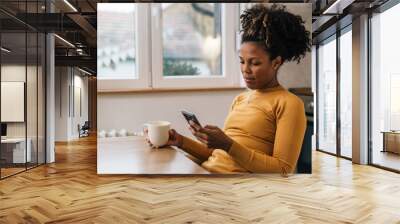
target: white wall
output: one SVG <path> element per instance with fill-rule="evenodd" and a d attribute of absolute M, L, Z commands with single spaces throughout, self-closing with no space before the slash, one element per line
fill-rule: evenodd
<path fill-rule="evenodd" d="M 56 73 L 55 80 L 56 89 L 55 94 L 55 141 L 69 141 L 78 138 L 78 124 L 83 125 L 84 122 L 88 120 L 88 82 L 87 77 L 83 77 L 81 72 L 70 67 L 56 67 L 55 73 Z M 81 90 L 82 117 L 76 105 L 80 103 L 76 101 L 80 98 L 77 98 L 76 96 L 79 89 Z"/>
<path fill-rule="evenodd" d="M 311 52 L 308 52 L 305 57 L 301 60 L 299 64 L 296 62 L 291 62 L 286 64 L 280 69 L 278 78 L 283 86 L 290 87 L 312 87 L 312 76 L 311 63 L 312 61 Z M 311 37 L 312 23 L 312 3 L 287 3 L 286 6 L 288 11 L 297 15 L 301 16 L 305 22 L 305 26 L 308 31 L 310 31 L 310 35 Z"/>
<path fill-rule="evenodd" d="M 187 129 L 187 124 L 180 112 L 181 109 L 186 109 L 191 112 L 195 113 L 202 125 L 209 124 L 213 124 L 222 127 L 232 101 L 236 95 L 246 90 L 224 90 L 196 91 L 145 93 L 98 93 L 98 130 L 107 130 L 114 129 L 118 130 L 123 128 L 133 131 L 141 131 L 143 123 L 153 120 L 166 120 L 172 122 L 172 127 L 184 134 L 191 134 Z"/>

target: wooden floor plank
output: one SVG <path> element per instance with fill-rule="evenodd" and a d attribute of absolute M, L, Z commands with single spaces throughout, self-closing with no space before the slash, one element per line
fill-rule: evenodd
<path fill-rule="evenodd" d="M 347 160 L 340 159 L 320 152 L 313 152 L 313 175 L 295 175 L 285 178 L 278 175 L 244 175 L 211 177 L 207 176 L 163 176 L 159 177 L 122 175 L 118 176 L 97 176 L 96 171 L 96 138 L 91 137 L 64 144 L 56 144 L 56 163 L 42 166 L 0 181 L 0 223 L 400 223 L 400 175 L 373 167 L 356 165 Z"/>

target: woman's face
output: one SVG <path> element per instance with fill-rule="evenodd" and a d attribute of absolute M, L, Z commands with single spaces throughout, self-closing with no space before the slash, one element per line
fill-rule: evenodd
<path fill-rule="evenodd" d="M 278 82 L 276 77 L 277 71 L 281 63 L 281 57 L 278 57 L 271 61 L 269 54 L 264 50 L 262 46 L 254 42 L 243 42 L 240 47 L 239 57 L 241 65 L 241 71 L 245 82 L 248 88 L 253 89 L 261 89 L 276 86 Z"/>

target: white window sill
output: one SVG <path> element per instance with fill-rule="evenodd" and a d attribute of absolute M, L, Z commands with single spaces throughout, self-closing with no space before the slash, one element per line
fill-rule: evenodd
<path fill-rule="evenodd" d="M 223 87 L 195 88 L 154 88 L 134 89 L 128 89 L 108 90 L 100 90 L 96 93 L 100 94 L 119 93 L 147 93 L 168 92 L 175 92 L 196 91 L 216 91 L 237 90 L 244 90 L 247 88 L 245 87 L 240 87 L 236 86 L 234 87 Z"/>

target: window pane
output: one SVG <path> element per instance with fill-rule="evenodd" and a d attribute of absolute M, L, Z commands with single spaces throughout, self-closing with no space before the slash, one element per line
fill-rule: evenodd
<path fill-rule="evenodd" d="M 163 76 L 180 76 L 184 75 L 199 76 L 205 76 L 222 75 L 221 38 L 221 4 L 213 3 L 162 3 L 162 20 L 163 30 L 162 34 L 163 46 Z"/>
<path fill-rule="evenodd" d="M 398 21 L 400 21 L 400 3 L 384 12 L 373 16 L 371 20 L 372 38 L 371 36 L 372 46 L 372 53 L 371 57 L 372 61 L 371 88 L 371 113 L 372 155 L 372 163 L 398 170 L 400 170 L 400 105 L 399 101 L 400 89 L 400 64 L 398 60 L 398 52 L 400 52 L 400 46 L 398 43 L 400 36 L 400 30 L 393 27 L 398 27 Z M 383 132 L 387 132 L 384 136 Z"/>
<path fill-rule="evenodd" d="M 332 153 L 336 153 L 336 39 L 335 39 L 325 44 L 319 46 L 318 51 L 318 117 L 318 145 L 319 149 Z"/>
<path fill-rule="evenodd" d="M 135 16 L 135 4 L 133 3 L 118 4 L 108 3 L 98 4 L 97 28 L 98 28 L 97 36 L 98 44 L 97 61 L 98 79 L 136 79 L 138 78 L 136 70 L 136 53 Z"/>
<path fill-rule="evenodd" d="M 340 38 L 340 70 L 341 68 L 340 77 L 340 110 L 341 130 L 341 155 L 351 158 L 352 156 L 352 31 L 350 30 L 342 35 Z"/>

